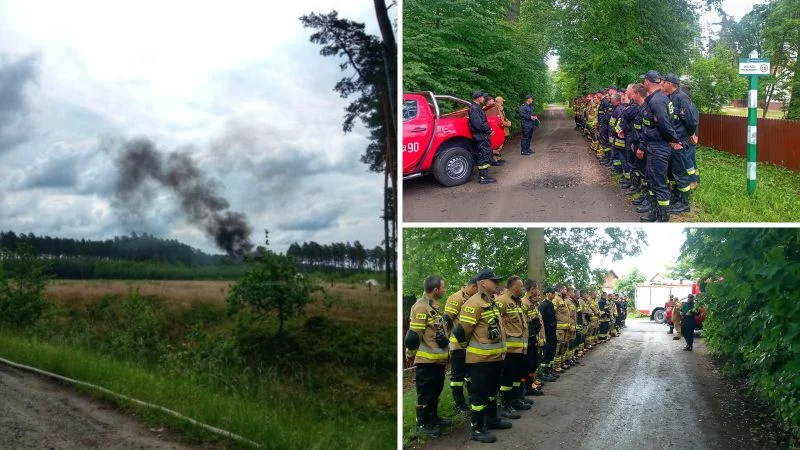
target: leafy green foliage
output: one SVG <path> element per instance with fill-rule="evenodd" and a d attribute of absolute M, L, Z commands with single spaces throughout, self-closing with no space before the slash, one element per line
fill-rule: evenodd
<path fill-rule="evenodd" d="M 635 289 L 637 284 L 646 281 L 646 277 L 640 272 L 638 268 L 634 268 L 630 273 L 617 280 L 615 287 L 616 291 L 625 295 L 627 295 L 630 300 L 633 300 Z"/>
<path fill-rule="evenodd" d="M 516 274 L 526 278 L 528 271 L 528 246 L 526 230 L 521 228 L 463 228 L 449 229 L 427 228 L 411 228 L 404 231 L 404 270 L 403 274 L 404 290 L 406 294 L 421 294 L 424 278 L 431 274 L 437 274 L 444 277 L 448 290 L 453 291 L 464 284 L 481 269 L 488 267 L 505 276 Z M 548 283 L 569 282 L 580 288 L 586 288 L 602 284 L 605 271 L 600 269 L 593 270 L 589 263 L 593 254 L 608 254 L 615 260 L 640 253 L 645 241 L 645 235 L 641 229 L 624 229 L 608 228 L 601 231 L 594 228 L 545 228 L 546 278 Z"/>
<path fill-rule="evenodd" d="M 48 265 L 45 261 L 38 259 L 31 248 L 23 245 L 17 248 L 17 252 L 0 252 L 0 324 L 13 327 L 24 327 L 36 323 L 45 312 L 49 304 L 43 292 L 46 286 Z"/>
<path fill-rule="evenodd" d="M 521 1 L 518 12 L 510 9 L 508 0 L 411 0 L 404 3 L 404 62 L 404 91 L 430 91 L 467 98 L 476 90 L 483 90 L 506 99 L 509 111 L 515 105 L 521 104 L 526 94 L 535 95 L 537 105 L 543 104 L 550 96 L 544 59 L 550 47 L 550 25 L 555 11 L 550 1 L 538 0 Z M 515 126 L 519 126 L 516 114 L 508 114 Z"/>
<path fill-rule="evenodd" d="M 690 82 L 692 89 L 692 100 L 701 112 L 710 113 L 719 113 L 723 105 L 729 104 L 733 99 L 745 97 L 748 87 L 747 78 L 738 75 L 738 68 L 736 54 L 729 48 L 721 42 L 715 45 L 709 57 L 705 57 L 697 53 L 689 68 Z"/>
<path fill-rule="evenodd" d="M 706 304 L 710 310 L 703 328 L 712 349 L 726 358 L 730 368 L 751 378 L 760 393 L 774 404 L 777 412 L 796 435 L 800 435 L 800 369 L 800 304 L 797 300 L 797 294 L 800 290 L 800 229 L 784 229 L 780 228 L 760 229 L 748 228 L 726 229 L 701 228 L 689 231 L 681 254 L 693 260 L 699 273 L 707 274 L 700 287 L 705 290 L 698 298 L 699 304 Z"/>
<path fill-rule="evenodd" d="M 285 321 L 302 313 L 305 306 L 312 301 L 312 293 L 322 290 L 313 281 L 298 273 L 296 258 L 276 253 L 267 250 L 260 255 L 254 267 L 244 275 L 240 281 L 233 286 L 226 300 L 227 308 L 230 315 L 246 309 L 257 316 L 266 316 L 273 313 L 277 316 L 279 323 L 277 332 L 282 334 Z"/>

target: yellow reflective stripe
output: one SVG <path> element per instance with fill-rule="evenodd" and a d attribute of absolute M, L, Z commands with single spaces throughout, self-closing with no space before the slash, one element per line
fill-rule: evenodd
<path fill-rule="evenodd" d="M 449 341 L 453 343 L 457 343 L 458 344 L 459 342 L 455 337 L 451 335 L 449 338 Z"/>
<path fill-rule="evenodd" d="M 661 201 L 663 200 L 658 200 L 658 205 L 661 206 L 668 206 L 670 205 L 670 201 L 669 200 Z"/>
<path fill-rule="evenodd" d="M 513 389 L 512 386 L 501 386 L 500 389 L 501 392 L 507 392 L 512 390 Z"/>
<path fill-rule="evenodd" d="M 487 169 L 492 165 L 490 164 L 486 164 L 478 166 L 478 169 Z"/>
<path fill-rule="evenodd" d="M 678 188 L 679 191 L 682 192 L 687 192 L 691 190 L 690 186 L 685 186 L 687 187 Z"/>
<path fill-rule="evenodd" d="M 448 358 L 448 353 L 439 354 L 435 353 L 431 353 L 420 350 L 418 350 L 416 354 L 416 356 L 421 357 L 432 360 L 444 360 Z"/>
<path fill-rule="evenodd" d="M 643 124 L 647 126 L 650 126 L 651 124 L 650 120 L 645 118 L 643 120 Z"/>
<path fill-rule="evenodd" d="M 633 125 L 635 129 L 640 130 L 641 128 L 641 124 L 635 124 Z"/>
<path fill-rule="evenodd" d="M 465 316 L 463 316 L 458 319 L 462 322 L 464 322 L 473 325 L 477 324 L 477 319 L 471 317 Z"/>
<path fill-rule="evenodd" d="M 569 328 L 569 324 L 567 323 L 558 323 L 557 325 L 557 329 L 567 329 Z"/>
<path fill-rule="evenodd" d="M 465 383 L 462 381 L 451 381 L 450 383 L 450 387 L 457 387 L 464 386 Z"/>
<path fill-rule="evenodd" d="M 454 314 L 458 314 L 459 312 L 459 310 L 453 307 L 449 306 L 445 306 L 445 311 Z"/>
<path fill-rule="evenodd" d="M 524 348 L 525 344 L 526 343 L 520 342 L 516 342 L 510 341 L 508 342 L 507 343 L 507 347 L 510 348 Z"/>
<path fill-rule="evenodd" d="M 687 174 L 692 175 L 693 175 L 698 171 L 695 169 L 689 169 L 688 171 L 687 169 Z"/>
<path fill-rule="evenodd" d="M 494 349 L 482 349 L 470 346 L 468 346 L 466 350 L 468 353 L 472 353 L 477 355 L 486 356 L 503 355 L 501 354 L 506 353 L 506 347 L 504 346 L 500 348 Z"/>
<path fill-rule="evenodd" d="M 486 407 L 486 405 L 471 405 L 471 409 L 474 411 L 481 411 L 485 409 Z"/>
<path fill-rule="evenodd" d="M 426 329 L 426 325 L 424 324 L 416 324 L 412 323 L 410 326 L 411 329 L 418 330 L 424 330 Z"/>

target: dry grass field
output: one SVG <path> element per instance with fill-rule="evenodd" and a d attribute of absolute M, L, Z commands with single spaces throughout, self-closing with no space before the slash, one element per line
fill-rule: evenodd
<path fill-rule="evenodd" d="M 123 296 L 133 292 L 145 296 L 155 296 L 165 300 L 170 307 L 177 309 L 188 308 L 198 303 L 224 306 L 224 301 L 233 282 L 227 281 L 158 281 L 108 280 L 54 280 L 47 286 L 46 294 L 55 302 L 72 306 L 88 304 L 105 296 Z M 396 294 L 376 288 L 371 290 L 360 284 L 337 283 L 332 285 L 325 285 L 324 289 L 332 300 L 328 302 L 321 299 L 309 305 L 306 309 L 307 315 L 324 314 L 335 314 L 340 318 L 348 318 L 354 320 L 394 322 L 396 315 Z"/>

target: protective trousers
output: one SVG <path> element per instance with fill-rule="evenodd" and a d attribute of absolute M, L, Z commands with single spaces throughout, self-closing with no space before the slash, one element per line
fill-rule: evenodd
<path fill-rule="evenodd" d="M 544 354 L 544 358 L 541 364 L 542 368 L 552 368 L 557 349 L 557 336 L 555 332 L 551 333 L 553 334 L 547 333 L 546 336 L 546 341 Z"/>
<path fill-rule="evenodd" d="M 654 141 L 647 144 L 647 165 L 648 181 L 650 185 L 650 189 L 654 196 L 659 206 L 669 206 L 670 202 L 671 192 L 670 188 L 667 182 L 667 176 L 669 161 L 672 151 L 670 145 L 664 141 Z"/>
<path fill-rule="evenodd" d="M 685 165 L 691 182 L 699 183 L 699 171 L 697 167 L 696 156 L 696 145 L 692 144 L 688 144 L 683 151 L 683 155 L 685 159 Z"/>
<path fill-rule="evenodd" d="M 490 136 L 486 134 L 474 134 L 473 137 L 477 150 L 477 168 L 480 170 L 488 169 L 491 165 L 492 159 L 492 154 Z"/>
<path fill-rule="evenodd" d="M 468 370 L 471 378 L 469 394 L 470 406 L 473 411 L 483 411 L 491 403 L 495 403 L 499 390 L 501 377 L 504 365 L 504 361 L 497 361 L 495 362 L 485 362 L 469 364 Z"/>
<path fill-rule="evenodd" d="M 416 364 L 415 380 L 417 395 L 417 419 L 421 424 L 437 415 L 436 409 L 440 395 L 444 387 L 445 373 L 445 365 L 441 364 L 426 363 Z"/>
<path fill-rule="evenodd" d="M 684 149 L 678 151 L 671 149 L 669 164 L 672 177 L 675 181 L 675 187 L 677 191 L 687 193 L 690 189 L 689 186 L 692 180 L 689 171 L 689 165 L 691 165 L 691 159 L 685 155 L 686 145 L 684 143 Z"/>
<path fill-rule="evenodd" d="M 467 365 L 465 361 L 466 355 L 466 350 L 451 350 L 450 355 L 451 374 L 450 379 L 450 386 L 452 393 L 455 406 L 458 406 L 466 404 L 466 402 L 463 390 L 468 380 Z"/>
<path fill-rule="evenodd" d="M 503 371 L 501 377 L 500 393 L 502 402 L 505 406 L 514 399 L 519 397 L 519 390 L 521 386 L 521 380 L 527 370 L 526 363 L 526 355 L 521 353 L 507 353 L 504 362 Z"/>
<path fill-rule="evenodd" d="M 524 125 L 522 130 L 523 134 L 521 144 L 521 153 L 527 153 L 532 152 L 531 145 L 532 138 L 534 130 L 534 125 Z"/>

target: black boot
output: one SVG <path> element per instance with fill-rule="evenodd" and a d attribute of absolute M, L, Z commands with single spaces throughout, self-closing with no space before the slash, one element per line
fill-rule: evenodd
<path fill-rule="evenodd" d="M 669 212 L 673 214 L 677 214 L 687 212 L 691 210 L 689 203 L 688 196 L 688 192 L 678 192 L 678 199 L 676 203 L 670 206 Z"/>
<path fill-rule="evenodd" d="M 508 391 L 501 396 L 501 406 L 499 409 L 500 416 L 505 418 L 512 419 L 517 419 L 521 418 L 521 416 L 512 404 L 513 399 L 511 391 Z"/>
<path fill-rule="evenodd" d="M 496 436 L 489 431 L 485 422 L 485 411 L 479 411 L 471 410 L 470 415 L 470 440 L 473 440 L 484 443 L 492 443 L 496 441 Z"/>
<path fill-rule="evenodd" d="M 437 398 L 430 407 L 429 418 L 431 424 L 440 428 L 446 428 L 452 426 L 452 421 L 439 417 L 438 412 L 439 399 Z"/>
<path fill-rule="evenodd" d="M 631 178 L 631 183 L 627 190 L 624 193 L 627 195 L 632 195 L 639 191 L 640 185 L 640 181 L 637 175 L 633 174 Z"/>
<path fill-rule="evenodd" d="M 660 222 L 669 222 L 669 207 L 667 206 L 658 206 L 656 210 L 657 216 L 657 221 Z"/>
<path fill-rule="evenodd" d="M 485 418 L 488 429 L 508 429 L 512 428 L 511 422 L 502 419 L 497 417 L 497 402 L 495 399 L 494 401 L 490 400 L 487 405 L 486 410 L 486 418 Z"/>
<path fill-rule="evenodd" d="M 467 414 L 470 410 L 469 406 L 466 403 L 462 386 L 459 386 L 451 388 L 454 402 L 454 409 L 457 414 Z"/>
<path fill-rule="evenodd" d="M 651 206 L 653 207 L 646 211 L 642 211 L 647 213 L 639 218 L 641 222 L 654 222 L 658 221 L 659 213 L 659 208 L 662 208 L 655 204 L 655 200 L 653 200 Z"/>
<path fill-rule="evenodd" d="M 440 431 L 439 428 L 431 423 L 429 417 L 430 417 L 429 410 L 431 409 L 430 404 L 427 408 L 423 405 L 416 405 L 416 432 L 421 435 L 428 437 L 436 437 L 440 435 Z"/>
<path fill-rule="evenodd" d="M 489 176 L 488 171 L 488 169 L 479 169 L 479 184 L 488 184 L 495 183 L 496 179 Z"/>
<path fill-rule="evenodd" d="M 512 395 L 511 406 L 518 411 L 523 410 L 531 410 L 531 405 L 524 401 L 523 389 L 520 385 L 519 387 L 515 387 L 512 391 Z"/>
<path fill-rule="evenodd" d="M 655 197 L 651 196 L 647 196 L 642 203 L 640 207 L 637 208 L 636 212 L 641 214 L 642 213 L 648 213 L 655 209 L 656 203 Z"/>

